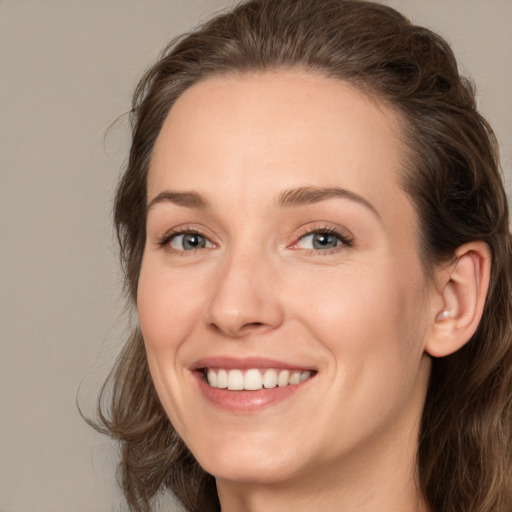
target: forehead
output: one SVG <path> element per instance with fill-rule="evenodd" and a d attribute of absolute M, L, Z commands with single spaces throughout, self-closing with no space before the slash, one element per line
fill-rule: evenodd
<path fill-rule="evenodd" d="M 299 186 L 339 186 L 363 196 L 378 208 L 396 214 L 400 206 L 411 209 L 409 202 L 399 185 L 399 172 L 407 150 L 401 141 L 400 116 L 388 106 L 340 80 L 301 71 L 279 71 L 237 76 L 230 75 L 210 78 L 191 86 L 174 104 L 157 139 L 152 157 L 148 182 L 148 198 L 152 198 L 165 188 L 192 189 L 205 194 L 247 198 L 277 194 L 279 190 Z"/>

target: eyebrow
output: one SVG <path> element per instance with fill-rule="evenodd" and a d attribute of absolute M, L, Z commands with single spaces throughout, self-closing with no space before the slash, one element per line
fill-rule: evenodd
<path fill-rule="evenodd" d="M 306 186 L 287 190 L 279 194 L 278 203 L 281 207 L 292 207 L 315 203 L 334 198 L 348 199 L 362 205 L 368 209 L 380 220 L 381 216 L 375 207 L 367 200 L 363 197 L 355 193 L 339 187 L 326 187 L 326 188 Z"/>
<path fill-rule="evenodd" d="M 381 216 L 375 207 L 363 197 L 355 193 L 339 187 L 317 187 L 307 186 L 286 190 L 279 194 L 277 202 L 279 206 L 284 208 L 312 204 L 333 198 L 338 198 L 351 200 L 362 205 L 368 209 L 380 220 Z M 207 209 L 209 205 L 205 198 L 196 192 L 188 191 L 181 192 L 165 190 L 153 198 L 146 207 L 146 211 L 148 211 L 158 204 L 170 202 L 179 206 L 203 210 Z"/>
<path fill-rule="evenodd" d="M 179 192 L 166 190 L 160 193 L 156 196 L 147 204 L 146 211 L 148 211 L 158 204 L 169 202 L 180 206 L 204 210 L 208 208 L 208 203 L 201 195 L 195 192 Z"/>

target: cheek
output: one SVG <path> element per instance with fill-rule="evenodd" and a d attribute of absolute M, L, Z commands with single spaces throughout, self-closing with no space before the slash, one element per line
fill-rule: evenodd
<path fill-rule="evenodd" d="M 419 364 L 423 351 L 424 283 L 420 273 L 403 280 L 403 273 L 392 264 L 386 265 L 381 262 L 377 265 L 365 265 L 362 272 L 354 267 L 336 275 L 316 275 L 315 286 L 309 286 L 308 293 L 289 293 L 294 299 L 293 307 L 297 316 L 301 315 L 310 332 L 331 354 L 337 368 L 337 380 L 345 377 L 347 382 L 358 383 L 364 381 L 378 385 L 394 385 L 395 376 L 400 375 L 405 381 L 414 377 L 414 367 Z"/>
<path fill-rule="evenodd" d="M 141 328 L 148 351 L 168 350 L 176 347 L 185 334 L 191 329 L 197 320 L 198 294 L 193 280 L 189 280 L 188 286 L 184 283 L 180 283 L 179 276 L 172 275 L 164 269 L 159 269 L 149 258 L 142 265 L 137 294 L 137 309 Z"/>
<path fill-rule="evenodd" d="M 377 270 L 369 271 L 367 266 L 363 272 L 353 268 L 343 272 L 322 275 L 318 274 L 312 279 L 296 281 L 297 288 L 295 292 L 290 294 L 290 300 L 294 302 L 295 309 L 308 317 L 311 324 L 322 330 L 330 338 L 348 340 L 374 331 L 383 332 L 389 326 L 401 323 L 406 306 L 412 291 L 399 286 L 391 276 Z"/>
<path fill-rule="evenodd" d="M 180 411 L 180 404 L 187 403 L 182 385 L 184 369 L 180 363 L 180 356 L 184 346 L 184 342 L 197 324 L 198 314 L 197 289 L 194 285 L 188 286 L 158 262 L 154 262 L 148 257 L 142 264 L 137 294 L 137 308 L 140 326 L 144 341 L 151 376 L 162 404 L 174 426 L 183 430 Z"/>

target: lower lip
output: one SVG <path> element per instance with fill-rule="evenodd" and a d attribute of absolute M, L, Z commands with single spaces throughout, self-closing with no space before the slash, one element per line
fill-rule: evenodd
<path fill-rule="evenodd" d="M 205 380 L 201 372 L 193 372 L 199 385 L 200 390 L 205 398 L 219 408 L 234 412 L 254 412 L 281 402 L 289 398 L 302 389 L 313 377 L 297 384 L 280 387 L 249 391 L 245 390 L 233 391 L 211 387 Z"/>

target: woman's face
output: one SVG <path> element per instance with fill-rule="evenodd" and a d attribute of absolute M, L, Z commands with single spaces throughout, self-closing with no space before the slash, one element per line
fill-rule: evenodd
<path fill-rule="evenodd" d="M 420 263 L 417 244 L 418 227 L 414 209 L 399 184 L 399 171 L 406 153 L 400 138 L 399 119 L 390 109 L 338 80 L 303 72 L 280 72 L 211 78 L 189 88 L 173 106 L 157 140 L 148 177 L 147 237 L 138 290 L 138 310 L 151 372 L 161 402 L 176 429 L 202 466 L 220 480 L 274 482 L 311 474 L 321 475 L 335 467 L 352 475 L 383 463 L 389 471 L 417 449 L 417 430 L 430 368 L 424 349 L 429 330 L 429 291 Z"/>

